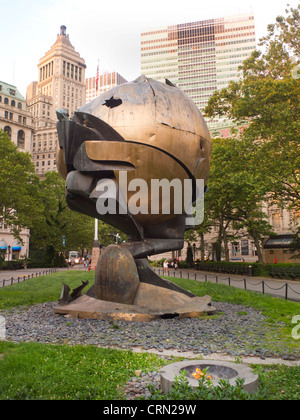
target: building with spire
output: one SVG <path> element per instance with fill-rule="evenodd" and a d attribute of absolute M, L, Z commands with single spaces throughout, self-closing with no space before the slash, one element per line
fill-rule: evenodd
<path fill-rule="evenodd" d="M 49 171 L 56 170 L 56 151 L 58 139 L 56 128 L 56 110 L 63 108 L 67 109 L 70 116 L 76 110 L 85 104 L 85 72 L 86 66 L 85 61 L 75 49 L 70 41 L 69 36 L 66 32 L 66 26 L 62 25 L 60 31 L 54 44 L 45 54 L 40 60 L 38 66 L 38 80 L 31 83 L 27 88 L 26 99 L 33 118 L 34 130 L 32 145 L 32 157 L 36 169 L 36 173 L 42 176 Z"/>

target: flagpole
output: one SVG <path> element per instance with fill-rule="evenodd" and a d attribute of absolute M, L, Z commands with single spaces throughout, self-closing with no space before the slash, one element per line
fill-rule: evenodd
<path fill-rule="evenodd" d="M 97 67 L 96 80 L 96 96 L 99 96 L 100 90 L 100 84 L 99 82 L 100 78 L 99 69 L 100 59 L 98 59 Z"/>
<path fill-rule="evenodd" d="M 98 220 L 99 219 L 95 218 L 95 224 L 94 239 L 92 255 L 92 267 L 96 266 L 98 258 L 99 258 L 98 249 L 99 251 L 98 232 Z M 96 95 L 99 96 L 99 90 L 100 92 L 99 85 L 99 64 L 100 60 L 98 59 L 97 69 L 96 78 Z"/>

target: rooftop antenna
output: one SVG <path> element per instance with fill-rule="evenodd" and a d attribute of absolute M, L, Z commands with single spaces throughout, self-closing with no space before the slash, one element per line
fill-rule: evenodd
<path fill-rule="evenodd" d="M 60 28 L 60 35 L 62 35 L 66 36 L 66 26 L 65 25 L 61 25 Z"/>

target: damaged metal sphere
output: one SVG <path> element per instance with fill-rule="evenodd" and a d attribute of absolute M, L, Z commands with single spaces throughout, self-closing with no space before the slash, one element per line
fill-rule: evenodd
<path fill-rule="evenodd" d="M 168 238 L 162 223 L 175 219 L 174 223 L 180 227 L 180 237 L 184 234 L 185 226 L 175 209 L 173 197 L 156 197 L 151 194 L 151 180 L 180 180 L 183 184 L 185 180 L 191 180 L 193 184 L 193 196 L 195 200 L 195 179 L 203 179 L 206 184 L 209 174 L 211 148 L 210 135 L 206 124 L 199 110 L 189 97 L 178 88 L 167 81 L 166 84 L 142 76 L 134 81 L 120 85 L 102 94 L 78 110 L 70 120 L 58 114 L 60 121 L 58 128 L 60 143 L 57 162 L 58 169 L 62 176 L 66 178 L 67 198 L 70 207 L 99 218 L 113 225 L 126 233 L 135 237 L 149 237 L 149 225 L 155 236 L 162 234 L 162 238 Z M 129 214 L 124 217 L 102 217 L 92 210 L 92 205 L 79 207 L 73 200 L 75 194 L 82 201 L 96 201 L 99 197 L 96 188 L 97 182 L 105 177 L 115 181 L 120 194 L 130 200 L 136 191 L 125 191 L 132 180 L 139 179 L 146 180 L 148 196 L 144 198 L 149 204 L 147 214 Z M 127 185 L 119 182 L 119 171 L 127 171 Z M 151 212 L 151 201 L 159 200 L 159 211 Z M 185 209 L 182 202 L 182 216 Z"/>
<path fill-rule="evenodd" d="M 166 316 L 191 317 L 215 311 L 208 296 L 200 298 L 155 274 L 146 257 L 156 254 L 182 249 L 184 244 L 184 234 L 193 213 L 192 203 L 196 202 L 199 195 L 199 179 L 203 187 L 202 196 L 209 175 L 211 144 L 208 128 L 199 110 L 189 97 L 170 82 L 163 83 L 142 76 L 132 82 L 120 85 L 104 93 L 75 112 L 70 119 L 65 110 L 57 111 L 58 120 L 57 127 L 59 142 L 59 149 L 57 155 L 57 168 L 66 181 L 66 200 L 70 209 L 89 215 L 113 226 L 126 234 L 128 240 L 119 246 L 108 247 L 98 261 L 94 286 L 84 295 L 70 302 L 67 287 L 63 292 L 61 300 L 68 305 L 56 309 L 56 313 L 67 313 L 73 316 L 117 319 L 148 320 Z"/>

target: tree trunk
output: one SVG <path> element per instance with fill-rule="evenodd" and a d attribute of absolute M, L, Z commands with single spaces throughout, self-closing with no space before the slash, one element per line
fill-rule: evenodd
<path fill-rule="evenodd" d="M 252 232 L 251 235 L 253 237 L 258 256 L 259 263 L 265 264 L 263 253 L 260 241 L 258 235 L 254 232 Z"/>
<path fill-rule="evenodd" d="M 204 261 L 205 255 L 205 248 L 204 233 L 201 233 L 200 236 L 200 249 L 201 257 L 201 261 Z"/>
<path fill-rule="evenodd" d="M 222 248 L 223 230 L 223 219 L 220 219 L 219 224 L 219 229 L 218 238 L 216 244 L 216 259 L 217 261 L 221 261 L 221 252 Z"/>

